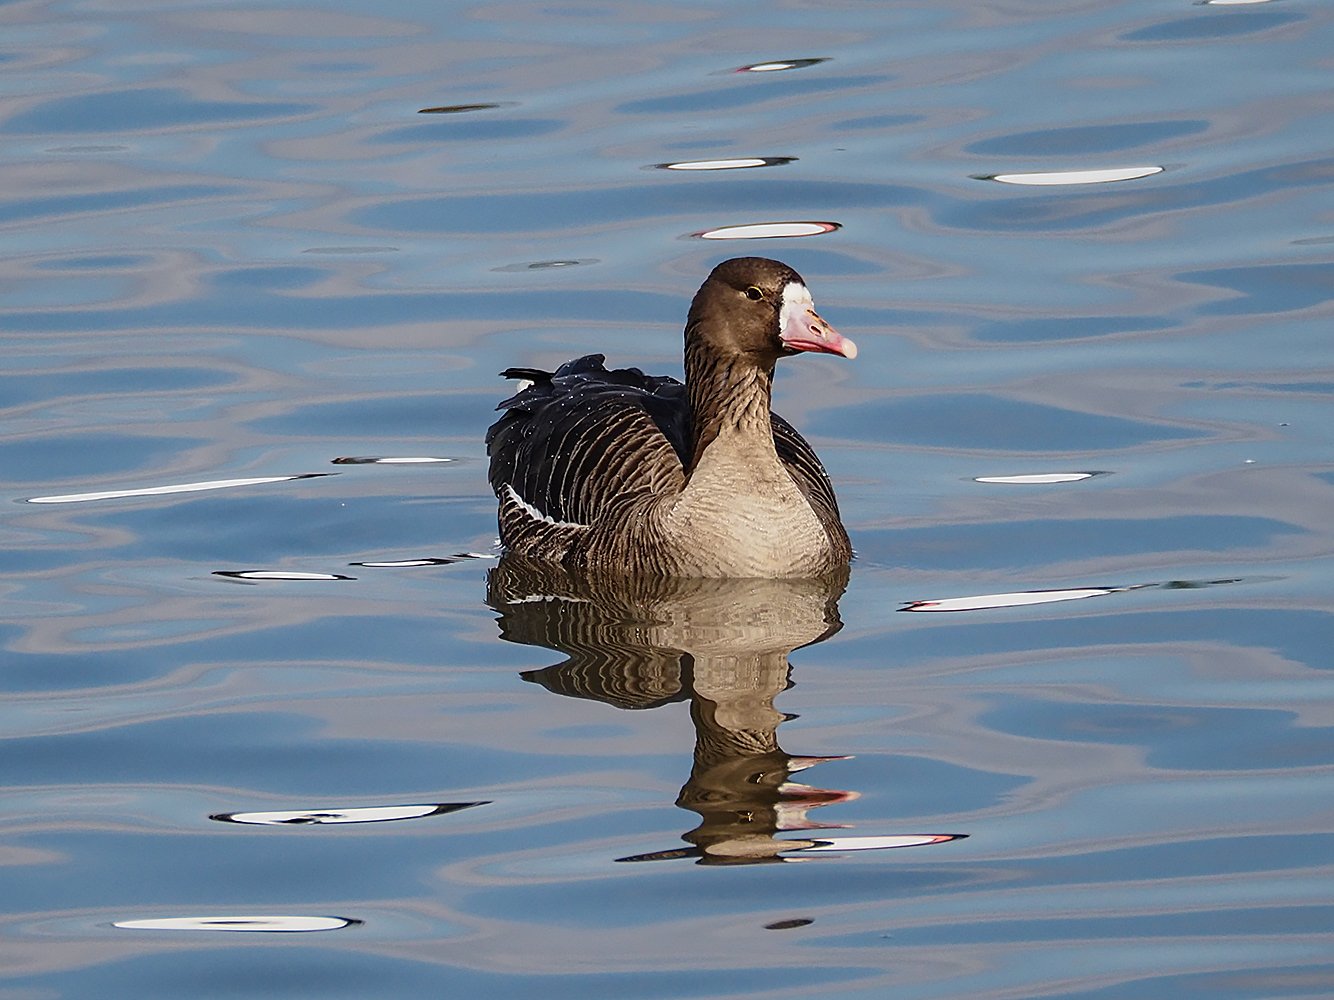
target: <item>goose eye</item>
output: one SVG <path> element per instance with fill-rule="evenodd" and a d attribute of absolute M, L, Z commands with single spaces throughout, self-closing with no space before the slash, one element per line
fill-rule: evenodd
<path fill-rule="evenodd" d="M 751 285 L 746 290 L 747 297 L 753 301 L 759 301 L 764 299 L 764 292 L 756 286 Z"/>

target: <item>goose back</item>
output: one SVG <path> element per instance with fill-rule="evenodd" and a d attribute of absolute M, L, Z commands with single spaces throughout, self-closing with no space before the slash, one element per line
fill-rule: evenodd
<path fill-rule="evenodd" d="M 645 376 L 638 368 L 606 370 L 602 354 L 591 354 L 563 364 L 553 373 L 531 368 L 511 368 L 502 373 L 503 378 L 528 380 L 531 384 L 496 406 L 505 414 L 489 429 L 486 440 L 490 460 L 489 479 L 494 490 L 512 486 L 524 500 L 555 520 L 591 523 L 617 494 L 628 490 L 678 488 L 687 446 L 689 421 L 681 383 L 671 378 Z"/>

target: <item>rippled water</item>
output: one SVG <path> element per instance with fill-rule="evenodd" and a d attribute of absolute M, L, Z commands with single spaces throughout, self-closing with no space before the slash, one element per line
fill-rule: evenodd
<path fill-rule="evenodd" d="M 0 189 L 4 536 L 0 815 L 0 997 L 543 995 L 578 997 L 1326 997 L 1334 994 L 1334 682 L 1329 673 L 1334 617 L 1334 171 L 1329 8 L 1314 3 L 552 4 L 332 3 L 278 6 L 33 1 L 0 9 Z M 811 437 L 832 474 L 859 557 L 847 582 L 651 585 L 610 594 L 497 560 L 481 438 L 505 389 L 493 373 L 601 350 L 613 362 L 676 374 L 687 299 L 714 262 L 741 253 L 780 257 L 805 274 L 823 315 L 860 344 L 857 362 L 807 356 L 781 365 L 776 407 Z"/>

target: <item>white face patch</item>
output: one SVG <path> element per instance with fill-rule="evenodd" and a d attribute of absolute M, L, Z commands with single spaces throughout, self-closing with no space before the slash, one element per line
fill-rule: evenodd
<path fill-rule="evenodd" d="M 813 299 L 807 287 L 802 282 L 790 281 L 785 285 L 782 293 L 779 320 L 780 331 L 790 329 L 805 315 L 808 310 L 814 310 Z"/>

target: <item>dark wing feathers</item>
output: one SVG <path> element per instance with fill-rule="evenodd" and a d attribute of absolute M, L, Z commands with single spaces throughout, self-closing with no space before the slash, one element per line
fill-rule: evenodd
<path fill-rule="evenodd" d="M 814 451 L 801 435 L 784 419 L 777 414 L 770 412 L 776 450 L 780 459 L 823 523 L 842 527 L 834 489 L 826 471 Z"/>
<path fill-rule="evenodd" d="M 646 376 L 637 369 L 605 370 L 602 355 L 589 355 L 564 364 L 554 374 L 533 369 L 510 369 L 504 374 L 531 380 L 534 384 L 498 405 L 506 413 L 488 430 L 489 480 L 497 493 L 511 485 L 522 499 L 554 520 L 589 525 L 616 498 L 644 491 L 662 493 L 680 489 L 685 479 L 681 456 L 687 448 L 688 422 L 683 385 L 672 378 Z"/>
<path fill-rule="evenodd" d="M 527 380 L 534 382 L 548 381 L 553 377 L 553 373 L 540 369 L 520 367 L 510 367 L 499 374 L 504 379 Z"/>
<path fill-rule="evenodd" d="M 690 418 L 684 385 L 672 377 L 644 375 L 638 368 L 606 370 L 603 355 L 592 354 L 567 362 L 553 373 L 533 368 L 509 368 L 502 375 L 534 383 L 498 405 L 505 414 L 488 430 L 489 480 L 496 493 L 511 485 L 522 499 L 555 520 L 589 525 L 617 497 L 645 491 L 658 495 L 682 489 L 690 444 Z M 774 413 L 772 423 L 777 454 L 824 524 L 839 524 L 837 503 L 830 479 L 812 449 L 790 424 Z"/>

